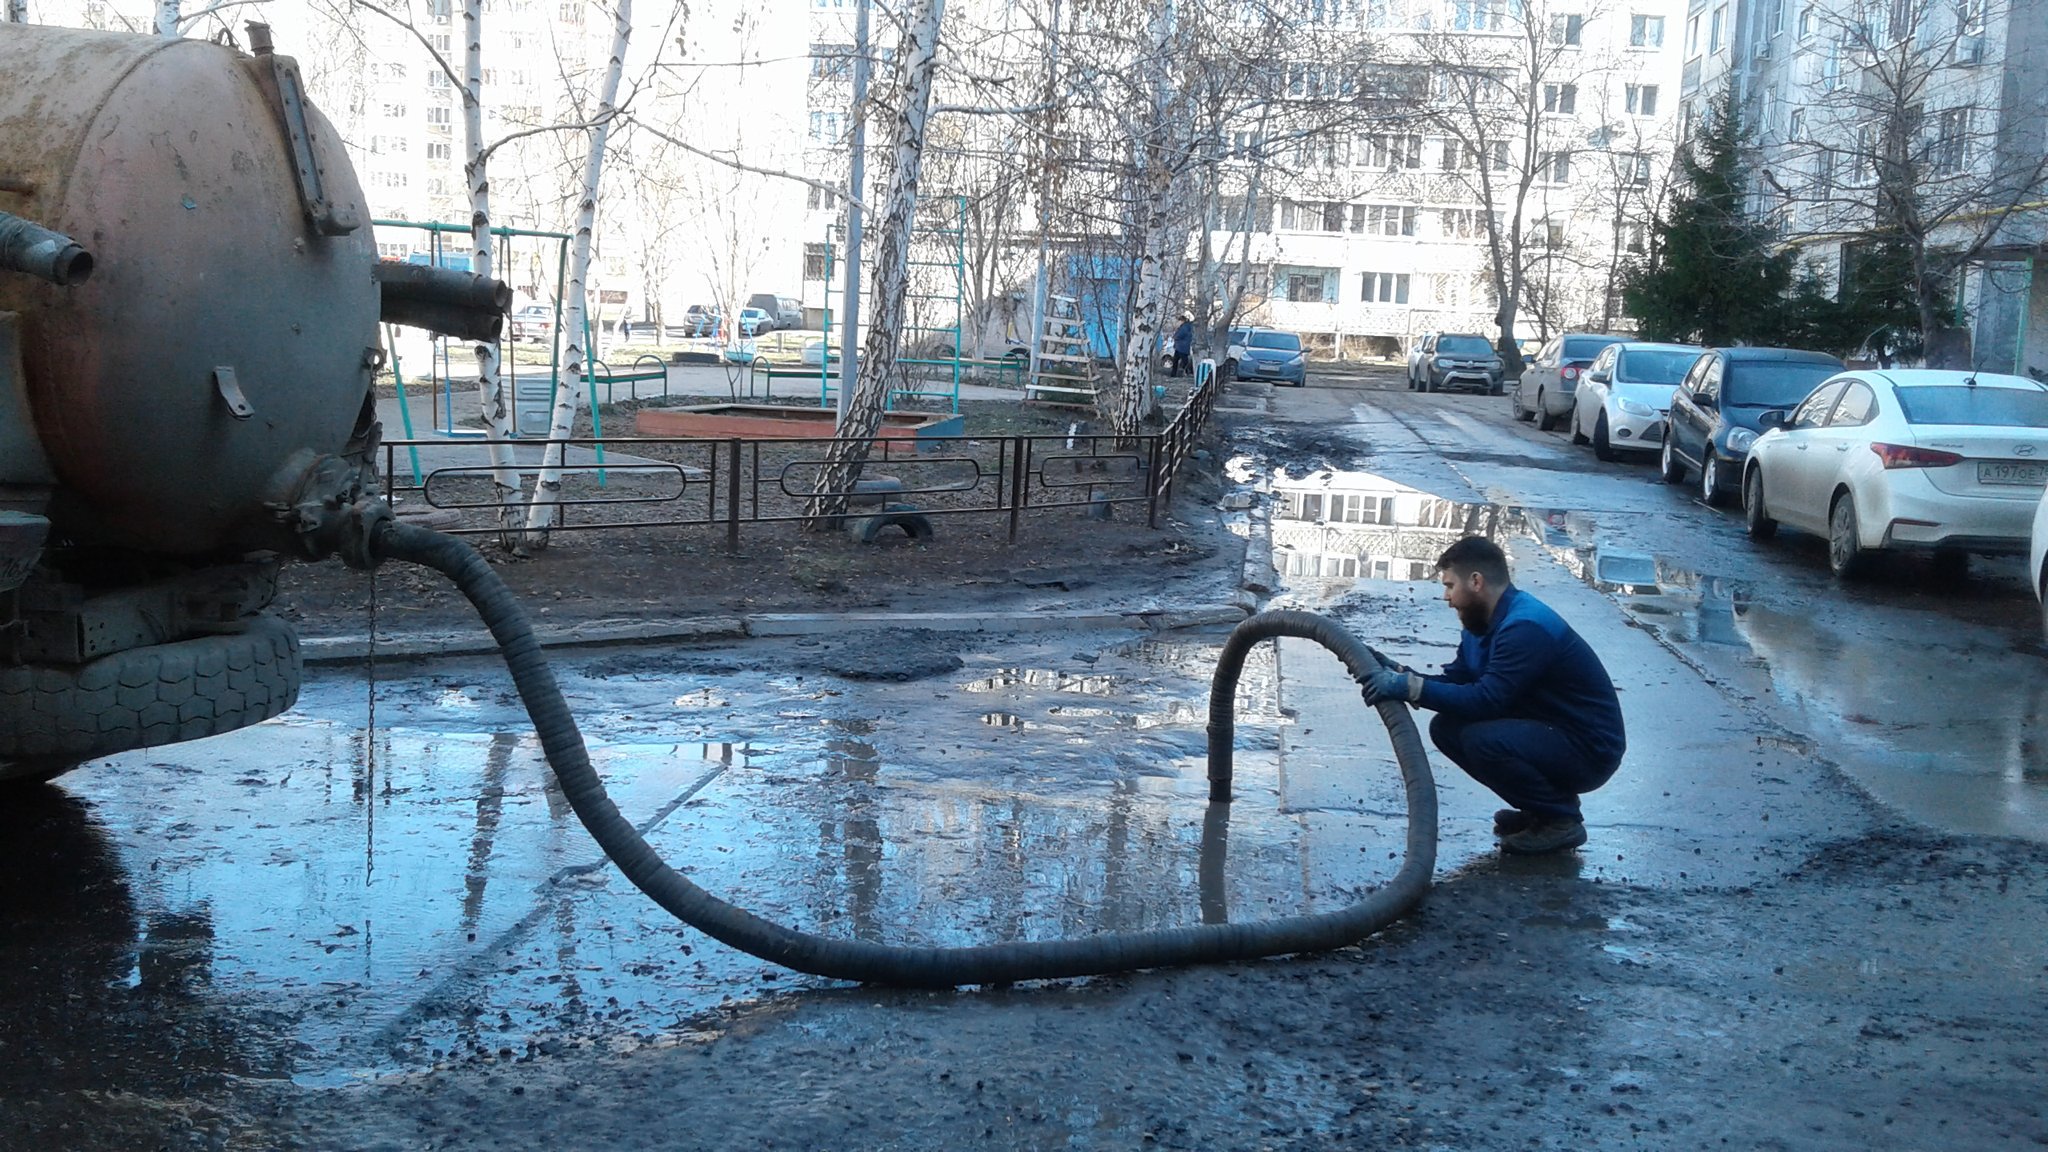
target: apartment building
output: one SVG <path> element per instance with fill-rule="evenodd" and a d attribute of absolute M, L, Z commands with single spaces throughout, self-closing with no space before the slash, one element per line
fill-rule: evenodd
<path fill-rule="evenodd" d="M 1732 88 L 1758 150 L 1753 208 L 1799 256 L 1836 285 L 1853 272 L 1853 253 L 1887 203 L 1909 203 L 1923 216 L 1940 222 L 1929 245 L 1937 252 L 1977 251 L 1955 271 L 1956 321 L 1970 333 L 1967 362 L 1996 371 L 2048 370 L 2048 287 L 2033 274 L 2048 225 L 2042 209 L 2048 198 L 2048 58 L 2048 2 L 2024 0 L 1689 0 L 1681 77 L 1682 128 L 1689 129 Z"/>
<path fill-rule="evenodd" d="M 1617 294 L 1620 268 L 1646 251 L 1648 228 L 1668 179 L 1678 76 L 1675 2 L 1660 0 L 1614 6 L 1555 4 L 1542 11 L 1485 0 L 1367 4 L 1358 17 L 1372 63 L 1335 70 L 1308 64 L 1288 75 L 1284 93 L 1303 102 L 1355 102 L 1360 110 L 1350 124 L 1285 136 L 1285 101 L 1270 140 L 1248 131 L 1233 138 L 1227 188 L 1210 220 L 1216 243 L 1246 257 L 1251 321 L 1295 329 L 1332 352 L 1394 354 L 1426 331 L 1496 331 L 1495 237 L 1511 234 L 1519 203 L 1527 266 L 1518 335 L 1624 325 Z"/>

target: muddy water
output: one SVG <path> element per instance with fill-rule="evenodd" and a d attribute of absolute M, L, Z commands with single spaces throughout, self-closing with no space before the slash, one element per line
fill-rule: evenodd
<path fill-rule="evenodd" d="M 369 690 L 358 674 L 316 677 L 292 715 L 240 734 L 120 758 L 69 775 L 46 836 L 83 871 L 54 882 L 122 894 L 86 908 L 42 953 L 90 954 L 95 1002 L 148 1005 L 160 1029 L 182 1035 L 208 1021 L 221 1071 L 318 1084 L 436 1062 L 518 1059 L 580 1036 L 651 1037 L 674 1034 L 706 1007 L 826 985 L 737 953 L 673 922 L 604 862 L 554 786 L 499 668 L 466 661 L 379 671 L 371 730 Z M 865 940 L 937 945 L 1047 938 L 1334 909 L 1393 874 L 1406 826 L 1397 787 L 1366 804 L 1307 787 L 1288 767 L 1274 652 L 1255 655 L 1239 687 L 1238 803 L 1208 806 L 1204 750 L 1207 682 L 1219 636 L 1144 640 L 1121 634 L 996 642 L 947 676 L 905 683 L 847 680 L 810 671 L 818 656 L 799 643 L 735 658 L 643 653 L 561 660 L 557 667 L 612 797 L 668 860 L 715 893 L 798 928 Z M 0 880 L 10 905 L 50 878 L 15 869 Z M 61 1012 L 28 986 L 14 991 L 18 1011 Z"/>

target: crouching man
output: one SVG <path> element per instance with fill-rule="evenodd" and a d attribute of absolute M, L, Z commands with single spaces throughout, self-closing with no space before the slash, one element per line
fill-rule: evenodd
<path fill-rule="evenodd" d="M 1453 544 L 1435 562 L 1446 600 L 1464 628 L 1456 658 L 1434 677 L 1399 668 L 1381 670 L 1363 686 L 1367 704 L 1397 699 L 1437 712 L 1429 727 L 1431 739 L 1444 755 L 1511 805 L 1495 814 L 1494 829 L 1505 851 L 1527 855 L 1563 851 L 1586 842 L 1579 797 L 1602 786 L 1615 773 L 1626 747 L 1623 720 L 1613 681 L 1594 652 L 1550 607 L 1512 585 L 1505 553 L 1485 537 L 1466 537 Z"/>

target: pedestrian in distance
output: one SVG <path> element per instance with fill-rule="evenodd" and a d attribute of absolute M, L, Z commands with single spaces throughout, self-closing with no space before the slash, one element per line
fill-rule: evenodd
<path fill-rule="evenodd" d="M 1511 805 L 1495 814 L 1494 829 L 1504 851 L 1527 855 L 1574 849 L 1587 840 L 1579 797 L 1600 787 L 1615 773 L 1625 750 L 1624 720 L 1612 680 L 1594 651 L 1554 610 L 1512 584 L 1504 551 L 1484 537 L 1467 536 L 1454 543 L 1435 562 L 1446 603 L 1456 611 L 1463 629 L 1457 655 L 1438 675 L 1425 675 L 1400 667 L 1382 669 L 1364 681 L 1363 695 L 1368 705 L 1399 700 L 1435 712 L 1429 727 L 1431 740 L 1444 755 Z"/>
<path fill-rule="evenodd" d="M 1192 362 L 1191 358 L 1194 335 L 1193 316 L 1183 312 L 1180 323 L 1173 336 L 1173 354 L 1169 377 L 1178 377 L 1184 374 L 1192 374 Z"/>

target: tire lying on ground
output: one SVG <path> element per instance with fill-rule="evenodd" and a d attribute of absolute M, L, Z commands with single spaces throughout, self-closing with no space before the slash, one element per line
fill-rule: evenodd
<path fill-rule="evenodd" d="M 298 639 L 289 623 L 265 613 L 249 620 L 244 631 L 125 650 L 76 666 L 29 665 L 0 668 L 0 782 L 48 779 L 85 760 L 228 732 L 280 715 L 295 704 L 303 674 Z"/>

